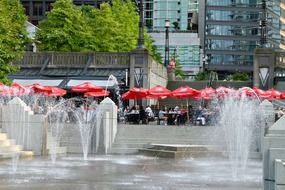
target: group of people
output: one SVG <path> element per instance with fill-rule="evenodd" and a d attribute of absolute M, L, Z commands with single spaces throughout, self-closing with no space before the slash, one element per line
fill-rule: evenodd
<path fill-rule="evenodd" d="M 203 126 L 209 124 L 213 119 L 213 117 L 216 117 L 216 113 L 213 110 L 206 107 L 199 106 L 195 108 L 189 104 L 188 108 L 180 108 L 179 106 L 171 107 L 164 106 L 158 110 L 154 108 L 153 110 L 150 105 L 145 107 L 141 105 L 136 105 L 130 108 L 127 105 L 123 111 L 123 117 L 125 122 L 137 124 L 147 124 L 151 121 L 157 120 L 157 125 L 185 125 L 188 120 L 190 124 L 197 125 L 201 125 Z"/>
<path fill-rule="evenodd" d="M 178 107 L 180 106 L 176 106 L 173 108 L 167 108 L 167 106 L 163 107 L 165 108 L 159 110 L 158 115 L 158 124 L 162 123 L 160 122 L 162 121 L 164 125 L 178 125 L 185 124 L 185 123 L 187 120 L 187 109 L 182 109 Z"/>
<path fill-rule="evenodd" d="M 130 122 L 138 124 L 141 122 L 141 123 L 146 124 L 150 121 L 154 120 L 154 114 L 150 106 L 146 106 L 146 108 L 145 108 L 141 105 L 136 105 L 131 108 L 128 107 L 128 106 L 124 109 L 123 114 L 126 122 Z"/>

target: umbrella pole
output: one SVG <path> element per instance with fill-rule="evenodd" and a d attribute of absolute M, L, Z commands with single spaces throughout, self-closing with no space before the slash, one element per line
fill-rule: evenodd
<path fill-rule="evenodd" d="M 157 99 L 157 101 L 158 111 L 160 109 L 159 106 L 159 99 Z"/>
<path fill-rule="evenodd" d="M 190 123 L 189 110 L 189 102 L 188 101 L 189 99 L 187 97 L 186 101 L 187 99 L 187 119 L 190 125 Z"/>

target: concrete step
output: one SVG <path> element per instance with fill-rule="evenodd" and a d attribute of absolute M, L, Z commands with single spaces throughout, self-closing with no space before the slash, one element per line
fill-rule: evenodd
<path fill-rule="evenodd" d="M 180 158 L 199 157 L 209 157 L 207 156 L 216 157 L 222 157 L 224 156 L 224 152 L 218 151 L 175 151 L 159 150 L 143 149 L 139 149 L 139 153 L 143 154 L 144 155 L 157 157 L 166 158 Z"/>
<path fill-rule="evenodd" d="M 1 153 L 10 152 L 18 152 L 22 150 L 22 146 L 20 145 L 11 145 L 13 146 L 0 147 L 0 155 Z"/>
<path fill-rule="evenodd" d="M 19 154 L 20 158 L 22 158 L 33 157 L 34 155 L 33 151 L 12 151 L 10 152 L 0 153 L 0 159 L 5 159 L 12 158 L 14 155 Z"/>
<path fill-rule="evenodd" d="M 148 144 L 150 145 L 145 145 L 144 148 L 140 149 L 139 148 L 139 152 L 145 155 L 146 155 L 165 158 L 178 158 L 193 157 L 218 156 L 224 156 L 222 151 L 211 145 L 185 145 L 165 144 Z"/>
<path fill-rule="evenodd" d="M 111 153 L 112 154 L 135 154 L 139 153 L 139 148 L 123 148 L 117 147 L 113 148 L 112 146 Z"/>
<path fill-rule="evenodd" d="M 56 147 L 55 150 L 49 149 L 48 150 L 48 154 L 52 153 L 52 151 L 55 151 L 56 154 L 66 154 L 67 152 L 67 148 L 65 147 Z"/>
<path fill-rule="evenodd" d="M 5 133 L 0 133 L 0 141 L 8 139 L 7 138 L 7 134 Z"/>
<path fill-rule="evenodd" d="M 118 140 L 116 139 L 114 143 L 117 144 L 127 144 L 134 143 L 132 144 L 145 143 L 143 144 L 152 143 L 171 144 L 225 144 L 223 141 L 219 142 L 213 142 L 202 139 L 177 139 L 174 137 L 175 138 L 167 139 L 163 138 L 149 139 L 132 139 L 134 140 L 124 139 Z"/>
<path fill-rule="evenodd" d="M 0 140 L 0 148 L 3 147 L 15 145 L 15 140 L 13 139 L 7 139 L 5 140 Z"/>
<path fill-rule="evenodd" d="M 34 156 L 34 152 L 32 151 L 20 151 L 21 158 L 22 157 L 33 157 Z"/>

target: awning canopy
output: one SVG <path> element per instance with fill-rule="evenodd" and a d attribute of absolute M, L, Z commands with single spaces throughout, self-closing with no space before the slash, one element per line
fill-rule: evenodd
<path fill-rule="evenodd" d="M 17 83 L 22 85 L 25 86 L 35 84 L 39 84 L 43 86 L 60 86 L 64 79 L 15 79 L 14 78 L 13 83 Z M 70 79 L 65 86 L 68 87 L 76 86 L 85 82 L 89 82 L 96 86 L 105 87 L 113 87 L 116 83 L 116 81 L 112 80 L 78 80 Z"/>
<path fill-rule="evenodd" d="M 15 79 L 14 78 L 13 83 L 17 83 L 25 86 L 29 85 L 36 84 L 36 83 L 41 85 L 44 86 L 59 86 L 60 84 L 63 80 L 63 79 L 56 80 L 54 79 Z"/>
<path fill-rule="evenodd" d="M 69 87 L 78 85 L 83 83 L 84 82 L 89 82 L 96 86 L 107 87 L 112 87 L 114 86 L 116 82 L 113 80 L 70 80 L 69 82 L 68 80 L 67 86 Z"/>

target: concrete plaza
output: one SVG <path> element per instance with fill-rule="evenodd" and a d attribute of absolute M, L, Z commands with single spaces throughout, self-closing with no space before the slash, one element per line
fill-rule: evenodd
<path fill-rule="evenodd" d="M 175 160 L 171 159 L 162 159 L 154 157 L 147 157 L 140 155 L 105 155 L 107 156 L 96 155 L 89 158 L 88 161 L 83 161 L 83 157 L 78 157 L 70 156 L 60 157 L 53 166 L 49 158 L 35 158 L 31 160 L 20 160 L 16 173 L 11 170 L 12 165 L 10 160 L 2 161 L 0 169 L 0 189 L 11 190 L 60 190 L 67 190 L 72 189 L 89 190 L 93 189 L 104 190 L 178 190 L 236 190 L 240 189 L 249 190 L 261 190 L 262 174 L 261 162 L 254 160 L 250 161 L 248 169 L 237 179 L 233 179 L 231 175 L 230 166 L 227 160 L 220 158 L 195 158 L 179 159 Z"/>

